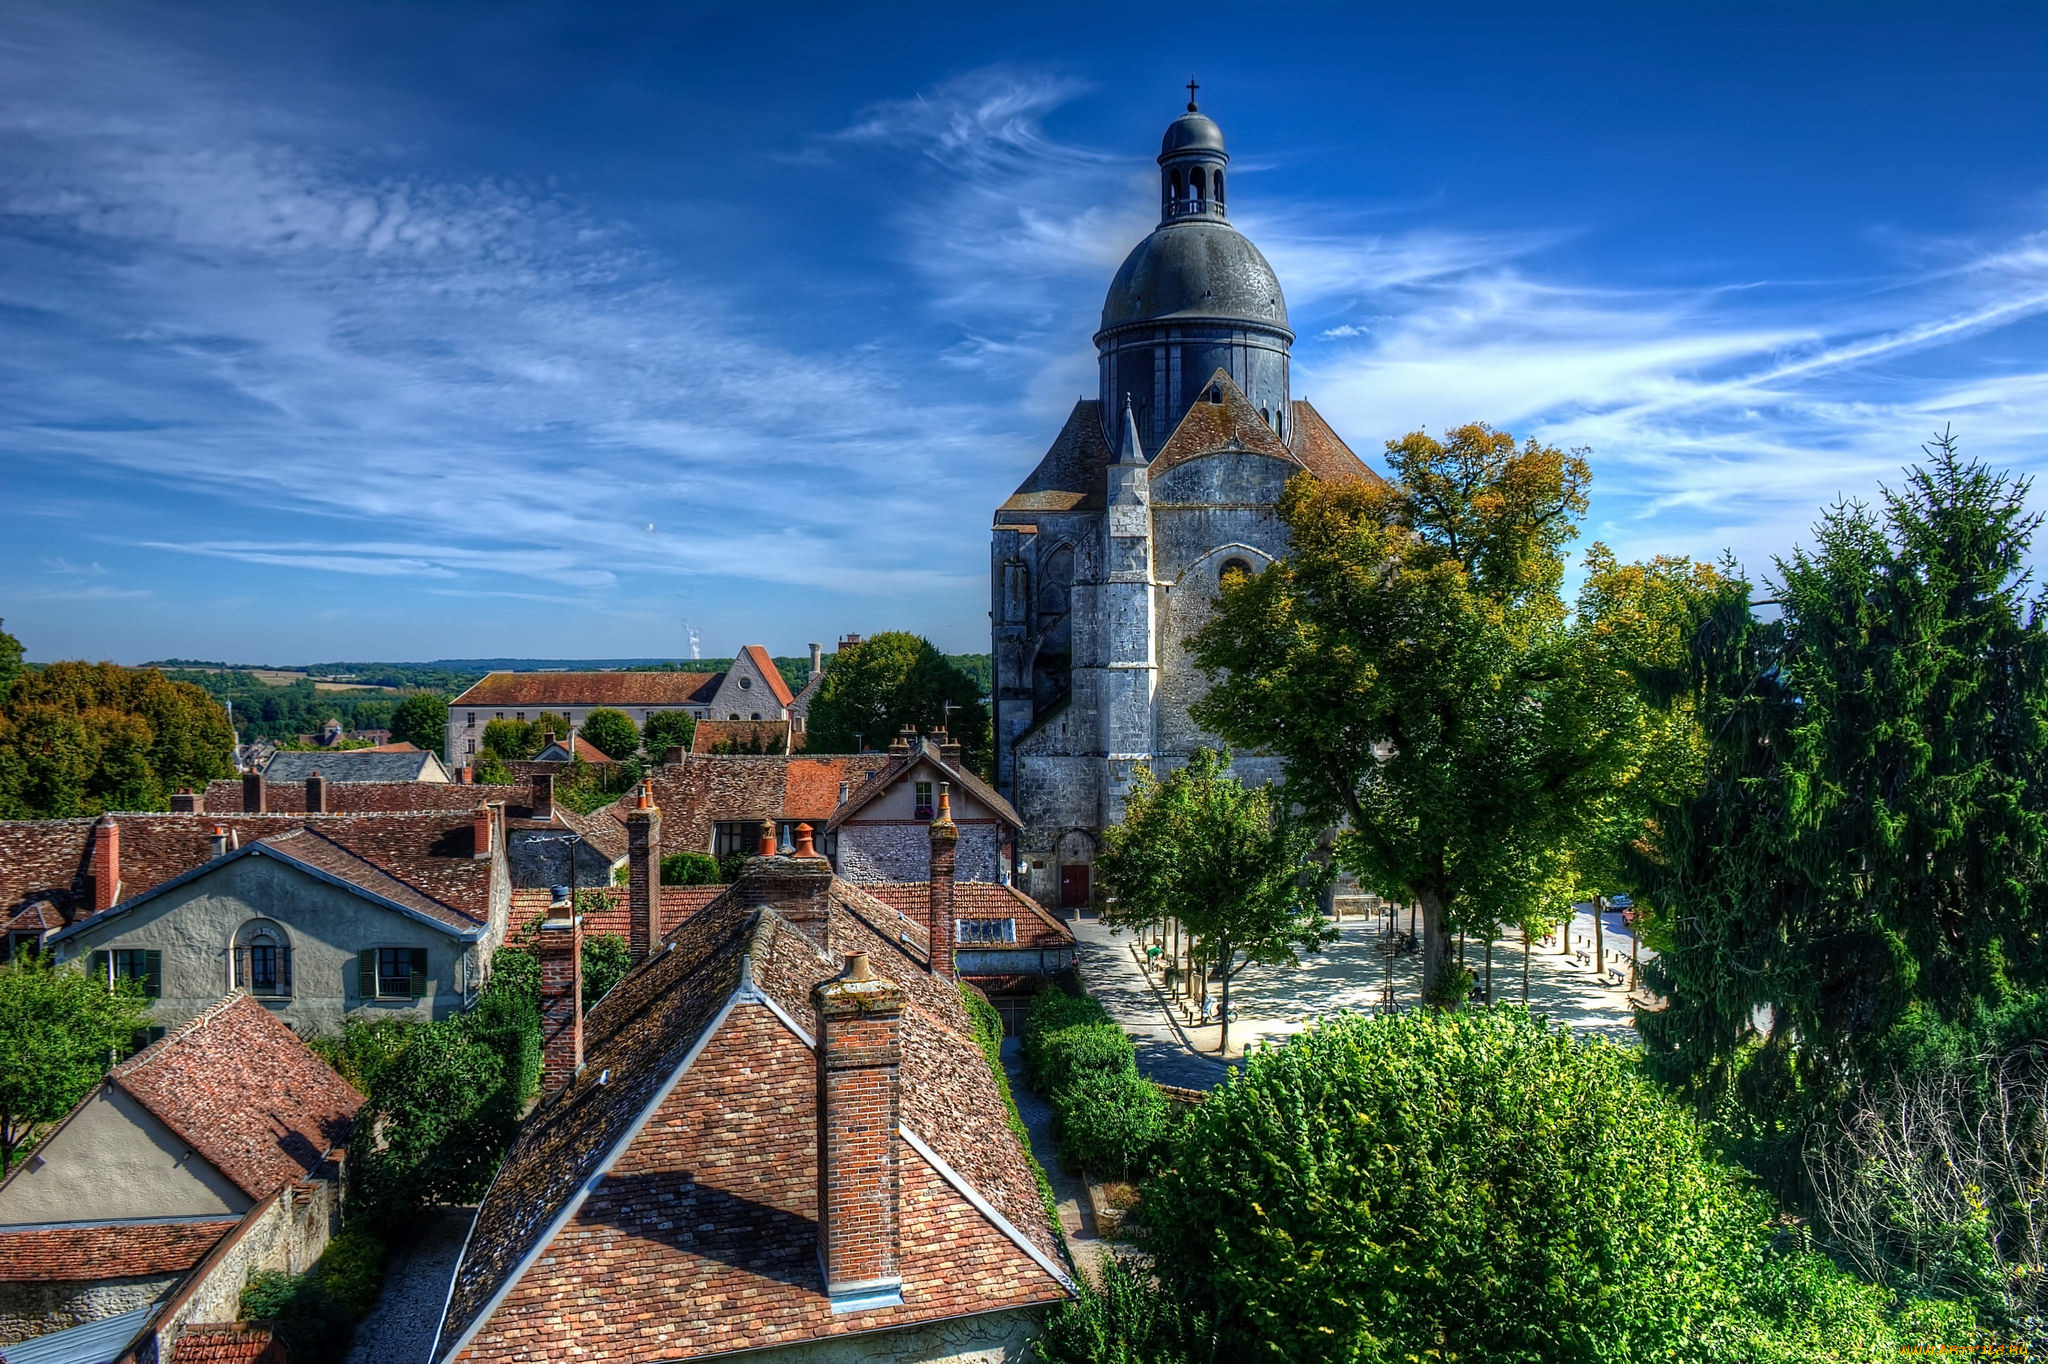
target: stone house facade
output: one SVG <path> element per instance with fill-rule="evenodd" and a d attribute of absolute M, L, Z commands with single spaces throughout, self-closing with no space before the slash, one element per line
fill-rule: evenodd
<path fill-rule="evenodd" d="M 1011 805 L 963 765 L 960 747 L 942 732 L 926 737 L 907 732 L 890 747 L 891 762 L 845 799 L 823 827 L 834 847 L 833 862 L 839 874 L 854 882 L 902 882 L 927 880 L 930 872 L 928 831 L 941 791 L 950 788 L 952 817 L 958 828 L 956 875 L 963 882 L 1009 883 L 1015 838 L 1023 825 Z"/>
<path fill-rule="evenodd" d="M 1023 817 L 1018 883 L 1046 904 L 1088 904 L 1100 830 L 1119 821 L 1136 769 L 1171 770 L 1197 747 L 1215 743 L 1190 717 L 1207 684 L 1188 654 L 1188 640 L 1210 619 L 1225 578 L 1258 572 L 1287 550 L 1277 505 L 1287 480 L 1303 474 L 1332 482 L 1378 480 L 1308 403 L 1289 395 L 1291 333 L 1279 281 L 1261 253 L 1227 221 L 1226 153 L 1220 128 L 1190 105 L 1161 144 L 1161 224 L 1125 259 L 1108 292 L 1098 333 L 1100 395 L 1078 402 L 1048 452 L 994 515 L 990 552 L 997 788 Z M 1247 781 L 1279 777 L 1275 759 L 1239 753 L 1234 770 Z"/>

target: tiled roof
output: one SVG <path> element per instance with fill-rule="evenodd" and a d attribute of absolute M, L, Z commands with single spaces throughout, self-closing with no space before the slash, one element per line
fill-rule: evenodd
<path fill-rule="evenodd" d="M 404 780 L 365 782 L 329 782 L 324 795 L 328 813 L 396 813 L 442 811 L 472 811 L 480 803 L 505 802 L 510 814 L 523 814 L 531 795 L 530 783 L 475 785 Z M 304 781 L 266 783 L 265 804 L 269 812 L 303 813 L 306 807 Z M 205 811 L 238 812 L 241 808 L 241 781 L 227 778 L 209 783 L 202 798 Z"/>
<path fill-rule="evenodd" d="M 822 828 L 840 802 L 842 785 L 849 795 L 864 788 L 862 783 L 891 764 L 886 752 L 853 755 L 786 756 L 689 755 L 682 764 L 664 764 L 649 769 L 652 798 L 663 814 L 662 840 L 665 853 L 711 850 L 715 823 L 722 821 L 757 821 L 764 818 L 807 821 Z M 633 802 L 629 797 L 606 807 L 597 814 L 621 826 Z"/>
<path fill-rule="evenodd" d="M 579 910 L 584 922 L 586 937 L 611 932 L 631 939 L 629 887 L 611 886 L 580 891 L 579 898 L 594 893 L 605 897 L 605 909 Z M 701 910 L 729 887 L 721 884 L 662 887 L 662 921 L 665 933 Z M 513 890 L 511 919 L 515 930 L 545 916 L 552 903 L 552 891 L 544 889 Z"/>
<path fill-rule="evenodd" d="M 764 679 L 780 705 L 787 707 L 794 699 L 785 679 L 763 647 L 759 645 L 746 645 L 742 652 L 763 675 Z"/>
<path fill-rule="evenodd" d="M 252 997 L 237 992 L 109 1072 L 106 1081 L 129 1094 L 252 1198 L 260 1199 L 314 1172 L 333 1149 L 345 1142 L 362 1097 L 294 1035 L 290 1028 Z"/>
<path fill-rule="evenodd" d="M 745 880 L 666 936 L 672 947 L 647 959 L 586 1016 L 586 1065 L 580 1079 L 545 1099 L 521 1133 L 483 1204 L 456 1276 L 436 1358 L 478 1327 L 462 1358 L 481 1361 L 554 1359 L 574 1349 L 613 1359 L 678 1359 L 883 1329 L 1062 1299 L 1069 1288 L 1043 1264 L 1059 1262 L 1055 1236 L 959 996 L 847 909 L 850 902 L 881 918 L 887 907 L 834 878 L 825 951 L 774 911 L 753 909 Z M 810 987 L 836 972 L 848 951 L 862 951 L 908 995 L 902 1023 L 901 1124 L 1032 1248 L 1027 1251 L 916 1150 L 910 1137 L 901 1138 L 903 1305 L 835 1316 L 825 1298 L 816 1256 L 815 1056 L 767 1006 L 814 1031 Z"/>
<path fill-rule="evenodd" d="M 11 914 L 41 901 L 49 901 L 60 914 L 70 917 L 89 905 L 83 886 L 94 819 L 84 818 L 57 820 L 0 820 L 0 913 Z"/>
<path fill-rule="evenodd" d="M 572 755 L 592 764 L 611 764 L 614 760 L 583 737 L 579 732 L 573 736 L 574 748 L 570 748 L 570 741 L 558 737 L 553 744 L 544 746 L 541 756 L 531 761 L 565 765 L 573 760 Z"/>
<path fill-rule="evenodd" d="M 87 1281 L 184 1273 L 197 1263 L 240 1219 L 229 1217 L 194 1221 L 51 1227 L 32 1230 L 0 1230 L 0 1282 Z"/>
<path fill-rule="evenodd" d="M 1384 483 L 1384 479 L 1361 460 L 1306 400 L 1297 400 L 1293 403 L 1294 417 L 1289 443 L 1299 461 L 1320 480 L 1331 484 L 1360 481 Z"/>
<path fill-rule="evenodd" d="M 425 773 L 443 771 L 433 754 L 418 751 L 394 752 L 363 749 L 334 751 L 283 751 L 275 754 L 264 767 L 264 775 L 268 783 L 303 782 L 316 771 L 330 784 L 366 782 L 417 782 Z"/>
<path fill-rule="evenodd" d="M 232 1323 L 187 1324 L 179 1334 L 173 1352 L 164 1364 L 266 1364 L 286 1357 L 267 1326 Z"/>
<path fill-rule="evenodd" d="M 492 672 L 450 702 L 452 708 L 521 706 L 531 708 L 582 706 L 638 707 L 691 705 L 707 702 L 715 692 L 723 674 L 646 671 L 623 672 L 599 671 L 591 672 Z"/>
<path fill-rule="evenodd" d="M 905 753 L 894 755 L 889 764 L 875 778 L 848 792 L 847 798 L 833 813 L 826 827 L 835 831 L 858 810 L 880 795 L 921 761 L 928 761 L 940 769 L 948 779 L 986 805 L 1015 828 L 1021 828 L 1023 823 L 1009 802 L 963 766 L 945 761 L 937 744 L 920 735 L 917 745 Z"/>
<path fill-rule="evenodd" d="M 1300 462 L 1223 369 L 1218 369 L 1150 463 L 1150 475 L 1154 480 L 1186 460 L 1219 450 L 1240 449 L 1276 458 L 1298 467 Z M 1221 395 L 1221 403 L 1208 402 L 1209 391 Z"/>
<path fill-rule="evenodd" d="M 465 852 L 453 855 L 469 863 L 451 876 L 422 878 L 436 880 L 440 894 L 456 896 L 459 903 L 451 904 L 403 879 L 328 836 L 331 825 L 323 819 L 318 826 L 291 830 L 262 840 L 261 847 L 290 860 L 318 870 L 391 903 L 397 904 L 459 931 L 471 929 L 488 919 L 490 862 L 478 862 Z M 441 833 L 451 840 L 474 839 L 465 822 L 464 830 L 442 828 Z M 448 884 L 457 873 L 471 883 L 458 888 Z M 391 859 L 417 875 L 405 857 Z"/>
<path fill-rule="evenodd" d="M 785 720 L 740 721 L 704 719 L 695 724 L 691 751 L 695 754 L 710 755 L 723 751 L 744 753 L 766 751 L 771 754 L 780 753 L 788 744 L 799 750 L 803 747 L 801 736 L 792 743 L 789 722 Z"/>
<path fill-rule="evenodd" d="M 1016 921 L 1016 947 L 1053 949 L 1074 946 L 1074 934 L 1069 926 L 1014 886 L 983 882 L 956 882 L 954 888 L 954 912 L 956 918 L 993 919 L 1011 918 Z M 861 883 L 860 889 L 910 920 L 917 927 L 916 940 L 922 948 L 930 891 L 928 881 L 899 883 Z"/>
<path fill-rule="evenodd" d="M 1105 504 L 1105 470 L 1116 458 L 1102 430 L 1098 400 L 1082 399 L 1076 404 L 1067 421 L 1040 462 L 999 509 L 997 514 L 1102 510 Z"/>

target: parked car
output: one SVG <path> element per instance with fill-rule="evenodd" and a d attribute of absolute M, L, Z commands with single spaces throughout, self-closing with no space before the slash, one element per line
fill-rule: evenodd
<path fill-rule="evenodd" d="M 1624 893 L 1608 897 L 1608 908 L 1618 910 L 1629 910 L 1633 908 L 1633 902 L 1632 897 Z"/>

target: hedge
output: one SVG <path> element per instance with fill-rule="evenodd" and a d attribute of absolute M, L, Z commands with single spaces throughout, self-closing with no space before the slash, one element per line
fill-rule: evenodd
<path fill-rule="evenodd" d="M 1151 1171 L 1164 1151 L 1173 1126 L 1172 1110 L 1160 1088 L 1137 1073 L 1133 1042 L 1095 999 L 1047 988 L 1035 998 L 1026 1019 L 1021 1048 L 1028 1080 L 1051 1105 L 1064 1160 L 1106 1178 L 1135 1179 Z"/>

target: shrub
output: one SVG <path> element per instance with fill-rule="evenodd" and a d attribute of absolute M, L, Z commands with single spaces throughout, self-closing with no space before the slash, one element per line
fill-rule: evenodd
<path fill-rule="evenodd" d="M 515 1131 L 529 1081 L 537 1087 L 539 1068 L 537 1022 L 530 1035 L 469 1016 L 418 1025 L 401 1050 L 381 1069 L 357 1118 L 358 1131 L 376 1136 L 373 1147 L 357 1141 L 346 1164 L 351 1221 L 375 1233 L 405 1225 L 425 1206 L 469 1201 L 482 1193 Z"/>
<path fill-rule="evenodd" d="M 1099 1288 L 1082 1276 L 1076 1279 L 1077 1297 L 1050 1312 L 1033 1344 L 1034 1356 L 1045 1364 L 1195 1364 L 1218 1359 L 1220 1352 L 1215 1334 L 1206 1321 L 1155 1290 L 1142 1270 L 1120 1256 L 1110 1255 L 1101 1263 Z"/>
<path fill-rule="evenodd" d="M 1038 992 L 1027 1015 L 1021 1041 L 1022 1055 L 1027 1075 L 1034 1089 L 1049 1096 L 1049 1081 L 1056 1079 L 1046 1068 L 1042 1060 L 1044 1048 L 1051 1036 L 1069 1027 L 1112 1022 L 1107 1012 L 1093 997 L 1069 995 L 1054 987 Z"/>
<path fill-rule="evenodd" d="M 585 938 L 582 960 L 582 998 L 585 1011 L 605 996 L 627 973 L 631 965 L 630 947 L 625 937 L 616 933 L 602 933 Z"/>
<path fill-rule="evenodd" d="M 642 740 L 651 758 L 658 762 L 664 759 L 667 750 L 672 747 L 690 748 L 694 736 L 695 720 L 685 711 L 662 711 L 649 716 L 643 731 Z"/>
<path fill-rule="evenodd" d="M 1139 1075 L 1132 1066 L 1085 1072 L 1063 1088 L 1053 1102 L 1062 1136 L 1063 1158 L 1106 1178 L 1128 1178 L 1151 1170 L 1169 1135 L 1169 1104 L 1157 1085 Z"/>
<path fill-rule="evenodd" d="M 700 885 L 721 883 L 720 867 L 717 859 L 709 854 L 698 852 L 679 852 L 663 858 L 660 878 L 663 885 Z"/>
<path fill-rule="evenodd" d="M 976 1041 L 982 1050 L 1006 1109 L 1009 1125 L 1028 1161 L 1054 1232 L 1064 1240 L 1055 1197 L 1048 1178 L 1033 1151 L 1028 1132 L 1021 1119 L 1001 1056 L 1003 1029 L 1001 1016 L 979 989 L 961 981 L 956 988 L 974 1024 Z"/>
<path fill-rule="evenodd" d="M 1027 1072 L 1036 1091 L 1050 1099 L 1085 1079 L 1099 1073 L 1135 1073 L 1135 1050 L 1129 1037 L 1113 1022 L 1067 1026 L 1043 1035 L 1033 1053 L 1027 1055 Z"/>
<path fill-rule="evenodd" d="M 1708 1155 L 1699 1125 L 1640 1075 L 1635 1052 L 1549 1028 L 1518 1008 L 1456 1013 L 1421 1011 L 1384 1018 L 1341 1017 L 1252 1056 L 1241 1076 L 1217 1090 L 1182 1124 L 1167 1165 L 1141 1191 L 1145 1241 L 1164 1289 L 1186 1306 L 1211 1315 L 1235 1357 L 1313 1361 L 1439 1358 L 1451 1341 L 1462 1358 L 1506 1360 L 1755 1360 L 1799 1357 L 1787 1329 L 1867 1359 L 1859 1338 L 1896 1350 L 1876 1300 L 1816 1255 L 1773 1258 L 1765 1208 L 1735 1170 Z"/>
<path fill-rule="evenodd" d="M 339 1364 L 349 1353 L 357 1323 L 372 1310 L 380 1292 L 386 1249 L 382 1241 L 360 1229 L 353 1228 L 332 1238 L 316 1265 L 302 1275 L 289 1275 L 271 1269 L 254 1274 L 241 1292 L 238 1311 L 242 1320 L 270 1322 L 295 1364 Z"/>
<path fill-rule="evenodd" d="M 420 1018 L 404 1016 L 371 1017 L 353 1016 L 345 1018 L 339 1032 L 317 1035 L 308 1041 L 308 1046 L 359 1092 L 368 1096 L 382 1070 L 404 1047 L 413 1031 L 424 1024 Z"/>

